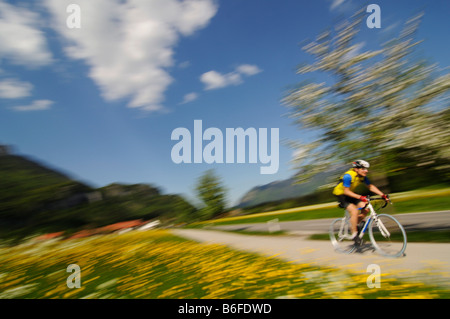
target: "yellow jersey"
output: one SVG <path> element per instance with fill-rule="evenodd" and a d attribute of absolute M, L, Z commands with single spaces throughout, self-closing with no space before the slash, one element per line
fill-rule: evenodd
<path fill-rule="evenodd" d="M 353 169 L 350 169 L 341 176 L 339 183 L 333 190 L 333 194 L 337 196 L 345 194 L 344 193 L 344 188 L 346 187 L 350 188 L 351 191 L 354 191 L 357 187 L 363 183 L 367 185 L 371 184 L 368 178 L 367 177 L 359 176 L 358 175 Z"/>

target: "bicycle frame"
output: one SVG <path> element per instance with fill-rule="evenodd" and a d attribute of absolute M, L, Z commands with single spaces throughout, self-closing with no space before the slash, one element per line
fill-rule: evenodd
<path fill-rule="evenodd" d="M 385 203 L 381 208 L 384 208 L 391 200 L 383 198 L 373 198 L 367 197 L 368 201 L 364 207 L 357 208 L 359 211 L 364 209 L 368 210 L 367 218 L 364 222 L 358 234 L 359 243 L 350 244 L 354 239 L 351 235 L 351 223 L 350 221 L 351 217 L 349 211 L 345 210 L 345 216 L 334 220 L 330 226 L 329 233 L 331 241 L 336 250 L 345 253 L 351 253 L 361 245 L 362 239 L 367 231 L 373 247 L 382 255 L 389 257 L 399 257 L 404 253 L 407 243 L 406 234 L 404 228 L 395 218 L 388 214 L 378 214 L 371 201 L 375 200 L 384 199 Z M 397 230 L 403 238 L 399 241 L 391 238 L 391 234 L 397 237 Z M 400 246 L 393 244 L 395 242 L 399 242 Z M 385 225 L 385 220 L 389 223 Z"/>
<path fill-rule="evenodd" d="M 340 227 L 339 234 L 340 239 L 352 239 L 352 237 L 348 229 L 344 229 L 347 227 L 347 224 L 343 222 Z M 371 213 L 369 217 L 365 223 L 362 230 L 360 232 L 358 236 L 360 238 L 362 238 L 364 235 L 366 231 L 371 220 L 377 218 L 373 215 L 376 215 L 376 213 Z M 346 210 L 348 216 L 344 218 L 348 218 L 348 220 L 350 215 Z"/>
<path fill-rule="evenodd" d="M 358 208 L 358 210 L 362 210 L 368 208 L 370 212 L 370 214 L 365 223 L 359 234 L 359 238 L 362 239 L 368 227 L 371 222 L 375 222 L 381 232 L 383 237 L 389 237 L 390 235 L 389 231 L 386 228 L 382 222 L 378 218 L 378 216 L 371 203 L 370 202 L 370 197 L 369 200 L 368 204 L 364 207 Z"/>
<path fill-rule="evenodd" d="M 366 221 L 358 236 L 361 240 L 367 230 L 370 223 L 373 222 L 377 223 L 377 225 L 382 233 L 383 237 L 389 237 L 390 235 L 389 231 L 385 228 L 381 221 L 381 220 L 378 219 L 378 216 L 375 210 L 370 202 L 370 197 L 367 205 L 358 209 L 358 210 L 369 209 L 370 213 L 369 216 Z M 342 223 L 340 227 L 339 233 L 341 239 L 351 239 L 351 235 L 349 234 L 348 229 L 343 229 L 347 226 L 346 223 Z M 344 218 L 350 218 L 350 214 L 346 209 L 346 217 Z"/>
<path fill-rule="evenodd" d="M 372 220 L 376 221 L 378 220 L 377 215 L 371 204 L 370 203 L 366 206 L 361 208 L 358 208 L 358 210 L 362 210 L 368 208 L 370 212 L 370 214 L 365 223 L 359 234 L 359 238 L 362 239 L 365 233 L 368 228 L 368 226 Z"/>

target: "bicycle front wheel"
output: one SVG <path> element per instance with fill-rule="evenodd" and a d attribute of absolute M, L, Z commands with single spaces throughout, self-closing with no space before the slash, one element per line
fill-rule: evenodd
<path fill-rule="evenodd" d="M 392 216 L 385 214 L 381 214 L 377 216 L 377 218 L 371 222 L 369 229 L 370 240 L 375 248 L 381 255 L 389 257 L 399 257 L 403 255 L 406 248 L 407 242 L 406 232 L 401 224 Z"/>
<path fill-rule="evenodd" d="M 329 231 L 330 239 L 336 251 L 343 253 L 349 253 L 353 252 L 355 248 L 354 241 L 350 239 L 351 232 L 350 229 L 350 222 L 348 218 L 340 218 L 333 221 L 330 227 Z"/>

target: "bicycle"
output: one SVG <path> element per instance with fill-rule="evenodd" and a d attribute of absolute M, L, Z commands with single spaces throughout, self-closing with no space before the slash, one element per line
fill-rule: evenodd
<path fill-rule="evenodd" d="M 358 235 L 361 243 L 357 246 L 351 236 L 350 217 L 349 213 L 346 209 L 344 217 L 334 220 L 330 226 L 329 233 L 331 241 L 334 247 L 338 252 L 347 253 L 351 253 L 362 244 L 362 239 L 367 230 L 369 230 L 369 237 L 372 245 L 379 254 L 388 257 L 398 257 L 403 256 L 407 243 L 406 233 L 402 225 L 393 216 L 386 214 L 378 214 L 371 203 L 380 200 L 384 202 L 378 210 L 387 206 L 388 202 L 382 198 L 371 198 L 367 196 L 368 201 L 365 207 L 357 208 L 360 210 L 368 208 L 370 213 L 363 226 L 359 228 Z"/>

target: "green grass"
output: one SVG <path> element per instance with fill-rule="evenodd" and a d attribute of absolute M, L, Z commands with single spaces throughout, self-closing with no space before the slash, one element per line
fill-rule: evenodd
<path fill-rule="evenodd" d="M 446 243 L 450 243 L 450 230 L 443 230 L 441 231 L 415 231 L 407 232 L 407 238 L 408 242 L 425 242 Z"/>
<path fill-rule="evenodd" d="M 450 230 L 438 230 L 434 231 L 407 231 L 407 241 L 410 243 L 414 242 L 431 243 L 450 243 Z M 288 232 L 282 231 L 273 232 L 263 231 L 234 230 L 217 230 L 220 231 L 229 232 L 247 235 L 272 236 L 289 236 Z M 310 235 L 307 239 L 312 240 L 330 240 L 328 233 L 319 233 Z M 365 238 L 368 242 L 369 238 L 367 233 Z M 392 239 L 396 240 L 397 238 Z"/>
<path fill-rule="evenodd" d="M 191 227 L 201 227 L 215 225 L 230 225 L 252 223 L 262 223 L 277 219 L 281 222 L 286 221 L 306 220 L 323 218 L 340 217 L 343 215 L 343 211 L 337 208 L 336 204 L 336 208 L 320 209 L 313 210 L 309 211 L 296 212 L 290 213 L 284 213 L 275 215 L 259 216 L 255 217 L 251 215 L 239 219 L 221 220 L 204 222 L 200 224 L 195 224 L 189 226 Z"/>
<path fill-rule="evenodd" d="M 436 231 L 413 231 L 407 232 L 407 242 L 410 243 L 418 242 L 437 243 L 450 243 L 450 230 L 438 230 Z M 328 233 L 322 233 L 320 234 L 314 234 L 308 237 L 308 239 L 315 240 L 330 240 Z M 366 233 L 365 237 L 368 242 L 369 238 Z M 392 239 L 395 241 L 397 238 Z"/>
<path fill-rule="evenodd" d="M 433 211 L 450 210 L 450 196 L 446 195 L 447 196 L 431 197 L 419 199 L 410 199 L 402 201 L 394 202 L 393 209 L 393 213 L 411 213 L 420 212 Z"/>

